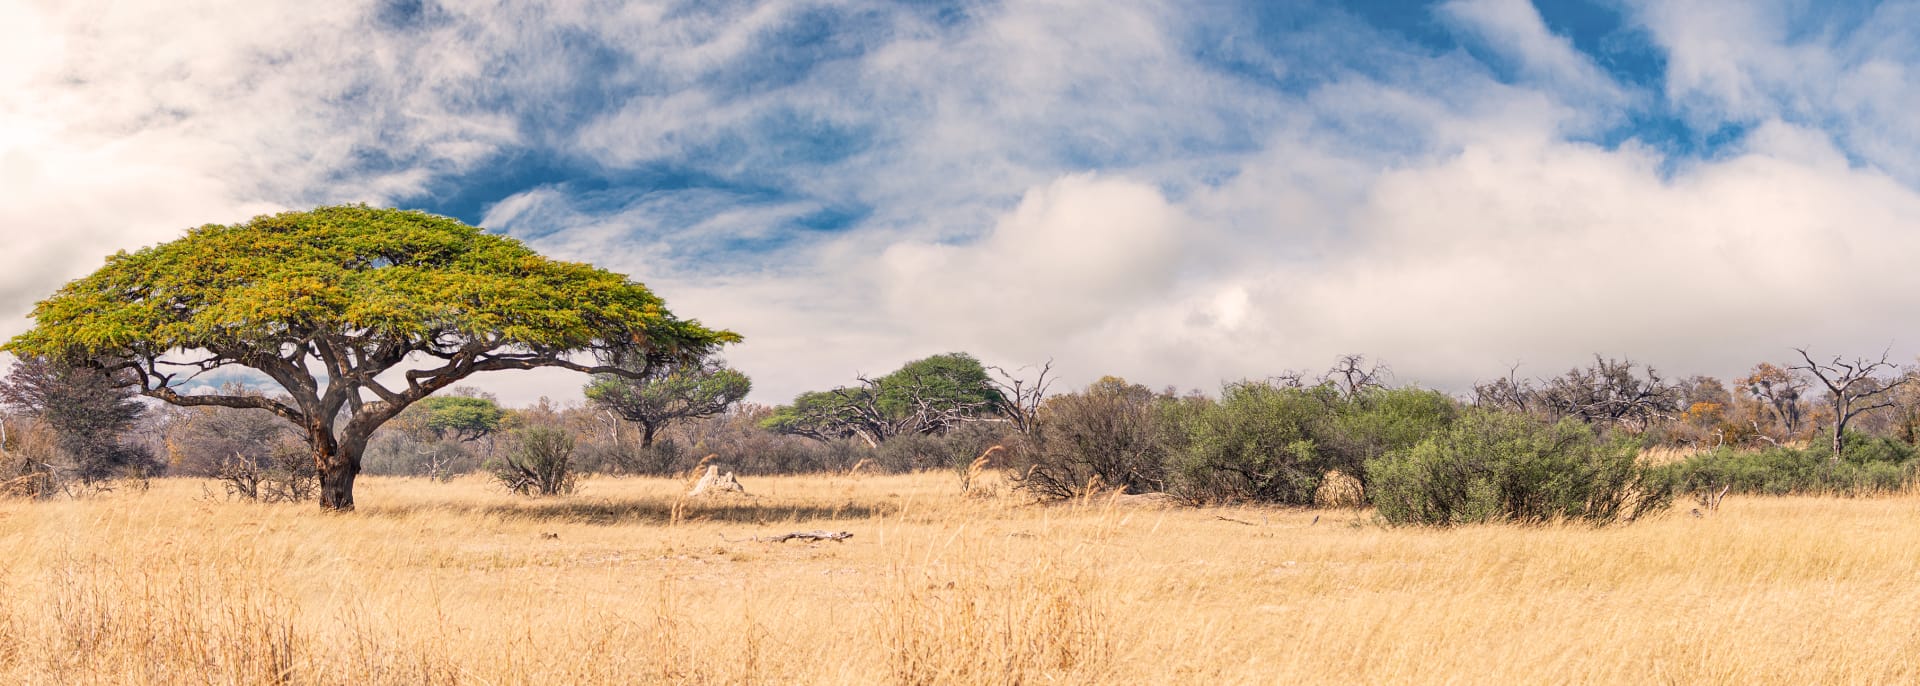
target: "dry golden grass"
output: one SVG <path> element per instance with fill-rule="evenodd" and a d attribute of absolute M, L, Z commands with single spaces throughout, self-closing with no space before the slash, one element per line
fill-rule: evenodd
<path fill-rule="evenodd" d="M 151 491 L 61 502 L 0 504 L 0 680 L 9 683 L 916 683 L 1909 683 L 1920 681 L 1920 497 L 1877 500 L 1733 498 L 1707 519 L 1677 514 L 1622 527 L 1387 529 L 1365 523 L 1355 511 L 1127 509 L 1096 501 L 1046 507 L 961 495 L 955 475 L 748 478 L 753 497 L 681 503 L 678 480 L 588 480 L 573 499 L 528 502 L 492 492 L 484 483 L 365 479 L 354 515 L 325 516 L 309 505 L 258 505 L 205 500 L 198 482 L 159 481 Z M 757 543 L 745 537 L 821 528 L 854 532 L 848 543 Z"/>

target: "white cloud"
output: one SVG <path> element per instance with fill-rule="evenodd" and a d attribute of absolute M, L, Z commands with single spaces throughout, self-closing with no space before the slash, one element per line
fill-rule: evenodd
<path fill-rule="evenodd" d="M 955 345 L 988 345 L 1011 338 L 1045 340 L 1095 325 L 1141 301 L 1163 297 L 1186 258 L 1183 235 L 1196 229 L 1152 186 L 1130 181 L 1073 174 L 1031 191 L 982 239 L 965 245 L 897 243 L 880 255 L 881 289 L 894 316 L 923 324 L 928 334 L 952 340 Z"/>
<path fill-rule="evenodd" d="M 26 306 L 113 251 L 167 239 L 188 226 L 332 200 L 389 201 L 424 189 L 521 145 L 615 172 L 659 162 L 750 179 L 737 189 L 606 188 L 560 183 L 519 190 L 493 205 L 483 221 L 557 257 L 590 261 L 646 280 L 679 312 L 748 336 L 728 357 L 756 378 L 762 402 L 888 370 L 910 358 L 959 349 L 1010 365 L 1055 358 L 1070 385 L 1111 373 L 1185 388 L 1327 364 L 1340 353 L 1367 352 L 1392 363 L 1402 378 L 1459 387 L 1519 362 L 1544 375 L 1597 351 L 1639 357 L 1677 372 L 1729 373 L 1803 343 L 1842 352 L 1906 344 L 1899 325 L 1920 310 L 1919 285 L 1904 267 L 1920 217 L 1920 135 L 1908 121 L 1920 105 L 1916 4 L 1887 3 L 1853 29 L 1795 30 L 1804 18 L 1787 4 L 1641 3 L 1630 12 L 1668 57 L 1665 92 L 1645 93 L 1615 82 L 1521 0 L 1455 0 L 1439 11 L 1446 24 L 1512 63 L 1492 70 L 1460 51 L 1432 55 L 1359 31 L 1314 44 L 1362 46 L 1365 68 L 1314 71 L 1319 54 L 1267 54 L 1245 44 L 1230 45 L 1257 74 L 1235 74 L 1197 60 L 1195 9 L 1158 1 L 1057 1 L 971 5 L 968 21 L 946 26 L 889 4 L 774 2 L 716 8 L 629 2 L 615 12 L 443 2 L 402 35 L 374 30 L 372 4 L 0 5 L 0 215 L 10 246 L 0 257 L 0 335 L 20 331 Z M 1708 131 L 1726 121 L 1751 129 L 1734 149 L 1709 159 L 1673 158 L 1631 142 L 1613 150 L 1580 143 L 1655 98 Z M 876 15 L 855 50 L 779 79 L 758 80 L 768 38 L 813 11 Z M 852 133 L 831 160 L 793 162 L 782 146 L 801 134 L 766 127 L 777 118 Z M 508 402 L 574 396 L 579 378 L 560 373 L 497 376 Z M 782 232 L 801 218 L 842 205 L 866 212 L 853 227 L 796 237 Z M 605 112 L 570 111 L 573 88 L 617 95 Z M 1264 79 L 1312 81 L 1282 93 Z M 729 245 L 778 245 L 746 256 Z"/>

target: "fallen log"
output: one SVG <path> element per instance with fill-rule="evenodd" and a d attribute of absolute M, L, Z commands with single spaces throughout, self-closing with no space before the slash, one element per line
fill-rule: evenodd
<path fill-rule="evenodd" d="M 762 542 L 774 542 L 778 543 L 793 540 L 824 541 L 843 541 L 852 537 L 852 533 L 847 531 L 831 532 L 824 530 L 812 530 L 814 531 L 794 532 L 781 535 L 764 537 L 751 537 L 740 540 Z M 723 535 L 721 539 L 734 542 Z"/>

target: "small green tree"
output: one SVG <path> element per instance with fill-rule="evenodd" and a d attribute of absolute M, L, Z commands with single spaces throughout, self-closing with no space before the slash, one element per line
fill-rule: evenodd
<path fill-rule="evenodd" d="M 597 375 L 583 390 L 591 403 L 641 427 L 641 448 L 651 448 L 659 431 L 675 422 L 718 415 L 742 400 L 751 390 L 750 378 L 715 358 L 696 362 L 659 365 L 639 378 L 610 375 Z"/>
<path fill-rule="evenodd" d="M 374 431 L 412 405 L 478 372 L 556 367 L 585 372 L 640 376 L 656 364 L 700 359 L 740 336 L 674 317 L 650 290 L 620 274 L 543 257 L 514 240 L 423 212 L 343 206 L 258 217 L 244 224 L 200 226 L 176 241 L 110 257 L 105 267 L 67 285 L 35 308 L 36 326 L 6 344 L 6 351 L 108 370 L 114 379 L 152 397 L 182 406 L 219 406 L 269 411 L 296 426 L 307 443 L 321 480 L 319 500 L 322 509 L 350 510 L 362 454 Z M 197 374 L 234 366 L 251 368 L 279 385 L 285 397 L 186 392 L 182 385 Z"/>
<path fill-rule="evenodd" d="M 419 412 L 419 428 L 424 436 L 443 441 L 466 442 L 480 440 L 499 430 L 507 412 L 492 399 L 487 397 L 454 395 L 425 398 L 409 410 Z"/>
<path fill-rule="evenodd" d="M 964 353 L 949 353 L 912 361 L 893 372 L 878 378 L 859 377 L 860 385 L 800 394 L 792 404 L 778 407 L 762 425 L 770 430 L 827 441 L 839 438 L 857 438 L 872 447 L 903 433 L 940 434 L 963 422 L 979 420 L 1001 412 L 1007 405 L 985 368 L 975 357 Z"/>
<path fill-rule="evenodd" d="M 1329 466 L 1365 484 L 1367 480 L 1365 463 L 1393 451 L 1409 448 L 1447 429 L 1460 414 L 1459 403 L 1445 394 L 1435 391 L 1408 387 L 1404 388 L 1371 388 L 1348 396 L 1336 413 L 1332 435 L 1322 439 L 1319 448 L 1330 453 Z"/>

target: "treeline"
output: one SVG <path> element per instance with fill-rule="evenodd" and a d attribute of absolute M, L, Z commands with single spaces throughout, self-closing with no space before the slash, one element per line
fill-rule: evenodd
<path fill-rule="evenodd" d="M 663 475 L 684 473 L 705 460 L 744 474 L 951 469 L 964 476 L 988 466 L 1004 469 L 1014 487 L 1042 499 L 1075 498 L 1098 492 L 1160 493 L 1191 503 L 1372 504 L 1386 521 L 1447 524 L 1486 521 L 1629 520 L 1689 496 L 1709 511 L 1725 493 L 1822 493 L 1862 495 L 1904 490 L 1915 476 L 1915 442 L 1920 439 L 1920 384 L 1883 358 L 1827 359 L 1798 351 L 1798 363 L 1761 363 L 1741 378 L 1667 378 L 1645 365 L 1602 357 L 1558 376 L 1525 379 L 1511 372 L 1462 396 L 1392 384 L 1391 371 L 1350 355 L 1320 374 L 1293 373 L 1227 384 L 1213 394 L 1152 389 L 1112 377 L 1054 394 L 1049 365 L 1008 371 L 962 353 L 932 356 L 846 386 L 801 394 L 788 404 L 772 407 L 744 402 L 752 381 L 717 359 L 659 366 L 644 378 L 594 377 L 579 402 L 506 409 L 485 393 L 459 389 L 415 404 L 375 435 L 362 459 L 366 473 L 442 478 L 486 471 L 517 493 L 565 493 L 576 473 Z M 117 478 L 167 475 L 215 478 L 235 498 L 311 499 L 313 468 L 305 438 L 268 412 L 144 403 L 98 374 L 26 359 L 0 385 L 8 416 L 0 425 L 7 493 L 36 496 L 110 486 Z"/>

